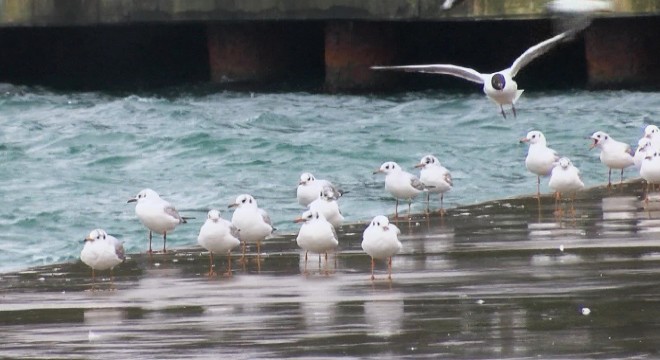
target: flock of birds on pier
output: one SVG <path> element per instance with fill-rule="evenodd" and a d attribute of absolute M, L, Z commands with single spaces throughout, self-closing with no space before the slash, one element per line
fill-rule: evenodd
<path fill-rule="evenodd" d="M 256 199 L 248 194 L 241 194 L 227 207 L 235 209 L 230 221 L 222 218 L 218 209 L 210 210 L 198 236 L 198 244 L 209 251 L 209 276 L 215 276 L 213 254 L 228 254 L 227 275 L 231 275 L 231 251 L 242 244 L 242 256 L 241 261 L 245 261 L 246 244 L 256 244 L 258 256 L 261 252 L 261 242 L 268 238 L 275 230 L 267 212 L 258 206 Z M 344 219 L 339 209 L 338 201 L 345 193 L 329 181 L 317 179 L 309 172 L 300 175 L 297 191 L 297 202 L 306 209 L 294 222 L 302 223 L 296 239 L 298 246 L 305 251 L 305 272 L 309 252 L 326 255 L 336 250 L 339 240 L 336 229 L 342 225 Z M 515 118 L 516 114 L 515 104 L 522 93 L 513 79 L 523 67 L 561 42 L 571 40 L 584 26 L 570 29 L 531 47 L 515 60 L 509 68 L 490 74 L 484 74 L 469 68 L 448 64 L 389 66 L 374 66 L 373 70 L 397 70 L 452 75 L 483 85 L 483 92 L 499 106 L 502 116 L 506 118 L 504 106 L 510 106 Z M 408 219 L 412 200 L 420 194 L 427 193 L 427 215 L 430 211 L 429 205 L 430 193 L 440 194 L 440 216 L 444 215 L 444 194 L 453 188 L 451 172 L 443 167 L 437 157 L 430 154 L 423 157 L 415 167 L 420 169 L 419 177 L 402 169 L 398 163 L 387 161 L 372 173 L 385 175 L 385 190 L 396 199 L 395 219 L 399 218 L 399 200 L 408 200 Z M 609 168 L 608 186 L 611 186 L 611 169 L 621 170 L 621 182 L 624 169 L 634 165 L 648 184 L 660 184 L 660 128 L 649 124 L 635 152 L 628 144 L 614 140 L 609 134 L 598 130 L 591 136 L 592 146 L 600 149 L 600 161 Z M 555 191 L 555 212 L 560 212 L 559 202 L 562 194 L 573 195 L 584 187 L 579 171 L 567 157 L 559 157 L 558 153 L 547 146 L 546 138 L 541 131 L 531 131 L 519 141 L 530 144 L 525 163 L 526 169 L 537 176 L 537 194 L 540 200 L 540 177 L 549 176 L 548 186 Z M 135 214 L 148 231 L 149 246 L 148 253 L 152 253 L 152 238 L 155 233 L 163 235 L 163 253 L 167 251 L 166 247 L 167 235 L 190 219 L 180 215 L 173 205 L 163 199 L 153 189 L 144 189 L 127 202 L 136 202 Z M 374 280 L 374 259 L 386 259 L 388 266 L 388 279 L 391 279 L 391 258 L 401 250 L 402 244 L 397 238 L 401 231 L 382 214 L 374 217 L 363 233 L 362 248 L 371 258 L 371 279 Z M 90 231 L 80 255 L 82 261 L 92 268 L 92 279 L 96 270 L 110 270 L 125 260 L 122 242 L 100 229 Z M 602 1 L 588 0 L 560 0 L 550 3 L 558 12 L 564 7 L 568 12 L 579 13 L 603 9 Z M 575 8 L 579 3 L 585 7 Z"/>

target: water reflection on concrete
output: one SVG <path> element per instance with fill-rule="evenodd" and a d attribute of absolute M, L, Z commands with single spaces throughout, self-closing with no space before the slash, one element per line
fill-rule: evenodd
<path fill-rule="evenodd" d="M 652 210 L 660 201 L 643 202 L 637 182 L 613 193 L 601 188 L 582 193 L 575 202 L 575 214 L 555 212 L 552 197 L 510 199 L 451 210 L 443 219 L 418 215 L 408 224 L 401 224 L 403 252 L 393 258 L 393 281 L 386 280 L 386 263 L 377 262 L 377 281 L 370 282 L 370 259 L 359 249 L 364 224 L 345 227 L 340 233 L 340 250 L 322 261 L 319 271 L 318 255 L 309 255 L 306 274 L 303 254 L 289 235 L 276 238 L 265 244 L 259 261 L 253 252 L 244 266 L 236 264 L 233 276 L 206 277 L 208 256 L 197 249 L 150 256 L 135 254 L 117 269 L 113 280 L 105 273 L 96 285 L 91 283 L 89 269 L 77 262 L 0 275 L 0 334 L 3 340 L 0 357 L 91 358 L 366 358 L 586 358 L 655 357 L 660 334 L 660 216 Z M 218 258 L 216 267 L 224 268 L 227 259 Z"/>

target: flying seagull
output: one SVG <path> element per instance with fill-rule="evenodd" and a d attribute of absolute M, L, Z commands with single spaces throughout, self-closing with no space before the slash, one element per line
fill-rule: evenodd
<path fill-rule="evenodd" d="M 515 103 L 523 92 L 523 90 L 518 90 L 517 84 L 513 79 L 522 68 L 541 55 L 547 52 L 559 43 L 571 39 L 577 30 L 573 29 L 561 33 L 537 44 L 531 47 L 518 57 L 509 68 L 493 73 L 488 74 L 479 72 L 475 69 L 449 64 L 410 65 L 398 66 L 372 66 L 371 69 L 376 70 L 396 70 L 408 72 L 416 72 L 451 75 L 465 79 L 476 83 L 483 84 L 483 91 L 493 101 L 500 106 L 501 113 L 504 118 L 506 118 L 503 105 L 511 105 L 514 117 L 516 116 Z"/>

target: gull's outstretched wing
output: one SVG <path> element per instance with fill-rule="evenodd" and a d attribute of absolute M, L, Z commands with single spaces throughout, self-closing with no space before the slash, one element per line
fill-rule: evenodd
<path fill-rule="evenodd" d="M 395 70 L 409 72 L 416 72 L 449 75 L 465 79 L 466 80 L 481 84 L 485 83 L 485 76 L 473 69 L 449 64 L 432 64 L 430 65 L 416 65 L 394 66 L 372 66 L 371 69 L 376 70 Z"/>
<path fill-rule="evenodd" d="M 533 46 L 528 49 L 514 61 L 512 65 L 509 69 L 509 74 L 512 78 L 515 77 L 519 70 L 541 55 L 547 52 L 556 45 L 563 40 L 569 38 L 569 34 L 573 34 L 574 33 L 573 29 L 562 33 L 539 43 Z"/>

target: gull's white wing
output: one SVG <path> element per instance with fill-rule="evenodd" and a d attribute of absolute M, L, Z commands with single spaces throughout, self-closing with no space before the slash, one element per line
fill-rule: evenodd
<path fill-rule="evenodd" d="M 433 64 L 431 65 L 417 65 L 395 66 L 372 66 L 371 69 L 376 70 L 395 70 L 409 72 L 416 72 L 449 75 L 462 78 L 466 80 L 481 84 L 485 83 L 485 76 L 473 69 L 449 64 Z"/>
<path fill-rule="evenodd" d="M 549 51 L 553 47 L 563 40 L 568 38 L 569 34 L 573 34 L 575 32 L 573 30 L 569 30 L 539 43 L 533 46 L 528 49 L 520 56 L 514 61 L 512 65 L 509 69 L 509 74 L 512 78 L 515 77 L 519 70 L 541 55 Z"/>

